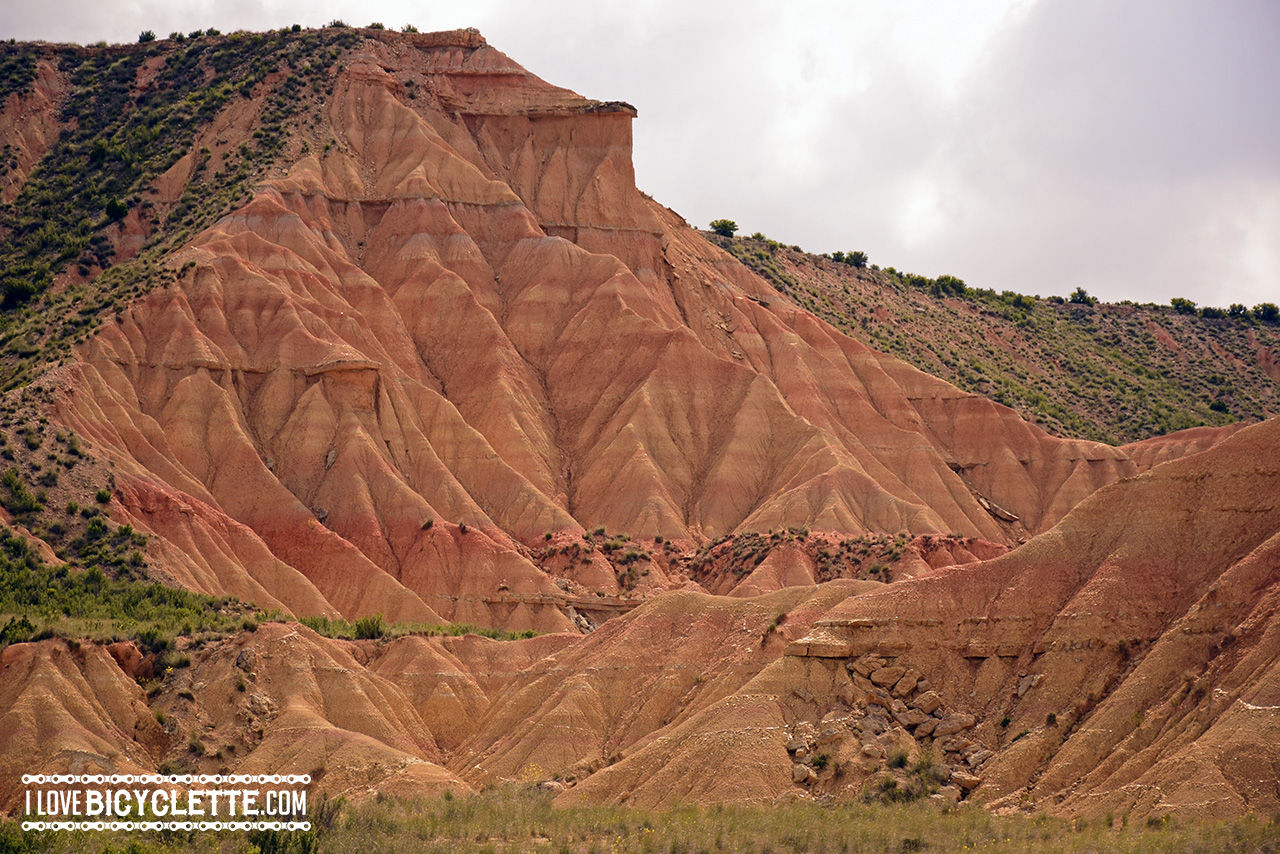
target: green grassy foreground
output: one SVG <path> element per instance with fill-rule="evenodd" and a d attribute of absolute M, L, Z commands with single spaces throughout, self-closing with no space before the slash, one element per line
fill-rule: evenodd
<path fill-rule="evenodd" d="M 691 807 L 655 812 L 619 807 L 552 808 L 550 796 L 528 788 L 507 787 L 477 795 L 408 801 L 386 798 L 346 806 L 328 830 L 304 839 L 281 834 L 247 838 L 245 834 L 60 834 L 42 839 L 23 836 L 12 822 L 0 827 L 0 851 L 107 852 L 138 854 L 177 852 L 351 852 L 450 852 L 584 854 L 713 854 L 718 851 L 757 854 L 864 852 L 1068 852 L 1177 854 L 1181 852 L 1274 852 L 1280 849 L 1280 821 L 1252 816 L 1226 823 L 1194 824 L 1174 821 L 1129 823 L 1118 817 L 1113 828 L 1104 820 L 1071 822 L 1043 817 L 995 816 L 975 807 L 945 813 L 927 804 L 885 806 L 865 804 L 825 806 L 805 802 L 771 808 Z"/>

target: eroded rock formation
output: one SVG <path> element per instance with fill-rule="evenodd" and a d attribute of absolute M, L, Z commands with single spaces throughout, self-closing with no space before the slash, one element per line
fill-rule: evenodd
<path fill-rule="evenodd" d="M 140 653 L 54 639 L 6 647 L 0 684 L 0 771 L 153 770 L 179 756 L 203 770 L 312 772 L 333 792 L 431 792 L 560 775 L 563 801 L 668 805 L 687 800 L 767 803 L 821 793 L 845 798 L 911 771 L 940 797 L 1081 813 L 1108 810 L 1216 815 L 1280 808 L 1274 783 L 1280 423 L 1183 434 L 1121 448 L 1051 437 L 1007 408 L 944 383 L 839 333 L 799 308 L 633 184 L 629 105 L 588 100 L 538 80 L 470 31 L 439 34 L 366 33 L 291 126 L 286 159 L 237 207 L 164 260 L 174 282 L 132 301 L 78 348 L 75 361 L 44 376 L 49 418 L 76 433 L 112 478 L 111 519 L 150 534 L 150 572 L 176 584 L 291 612 L 536 629 L 546 635 L 516 642 L 415 636 L 387 642 L 329 640 L 292 621 L 186 646 L 192 662 L 149 698 L 138 685 Z M 842 577 L 831 551 L 855 537 L 888 535 L 905 553 L 892 582 Z M 43 67 L 37 88 L 6 106 L 5 120 L 36 158 L 63 80 Z M 250 91 L 200 137 L 214 169 L 254 131 L 263 94 Z M 698 564 L 682 559 L 721 535 L 775 532 L 778 548 Z M 148 192 L 158 206 L 174 203 L 200 171 L 179 159 Z M 111 232 L 125 258 L 149 238 L 136 216 Z M 605 542 L 632 556 L 624 579 Z"/>
<path fill-rule="evenodd" d="M 82 346 L 61 387 L 57 415 L 115 465 L 119 495 L 130 522 L 177 548 L 156 548 L 165 572 L 181 583 L 210 592 L 233 592 L 298 613 L 383 614 L 395 620 L 457 620 L 546 631 L 571 628 L 562 590 L 531 562 L 527 547 L 547 533 L 576 535 L 595 526 L 693 546 L 707 536 L 799 526 L 845 533 L 955 534 L 1007 545 L 1047 528 L 1094 489 L 1139 470 L 1118 448 L 1051 437 L 990 400 L 964 393 L 836 332 L 788 300 L 635 187 L 630 158 L 632 107 L 582 98 L 533 77 L 471 32 L 363 40 L 332 79 L 332 93 L 293 128 L 288 166 L 273 172 L 248 201 L 171 256 L 177 283 L 138 299 Z M 221 152 L 252 131 L 252 110 L 239 103 L 205 135 Z M 619 592 L 591 561 L 568 575 L 580 592 Z M 155 190 L 156 199 L 173 198 L 192 168 L 177 163 Z M 646 580 L 651 592 L 688 582 L 656 571 Z"/>

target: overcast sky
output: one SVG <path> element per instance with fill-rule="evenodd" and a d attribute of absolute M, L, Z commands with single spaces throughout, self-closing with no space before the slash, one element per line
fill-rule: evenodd
<path fill-rule="evenodd" d="M 424 2 L 354 0 L 0 0 L 0 36 L 57 41 L 134 41 L 141 30 L 268 29 L 295 23 L 317 27 L 337 16 L 356 26 L 374 21 L 436 30 L 476 25 L 493 44 L 539 76 L 590 97 L 636 104 L 635 159 L 639 186 L 699 226 L 718 216 L 811 251 L 864 250 L 873 262 L 931 276 L 950 272 L 974 286 L 1063 295 L 1080 286 L 1106 300 L 1166 301 L 1180 295 L 1211 306 L 1280 300 L 1280 3 L 1270 0 L 889 0 L 775 3 L 638 0 L 603 8 L 597 0 Z"/>

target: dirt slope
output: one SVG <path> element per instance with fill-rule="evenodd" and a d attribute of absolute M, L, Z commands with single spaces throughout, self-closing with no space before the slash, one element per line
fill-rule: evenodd
<path fill-rule="evenodd" d="M 359 42 L 333 70 L 328 95 L 306 94 L 279 168 L 272 168 L 246 203 L 192 238 L 166 261 L 176 281 L 133 301 L 76 350 L 76 361 L 57 375 L 56 416 L 115 466 L 118 499 L 129 522 L 162 540 L 153 557 L 168 577 L 209 592 L 230 592 L 289 609 L 424 621 L 456 620 L 555 632 L 572 627 L 563 590 L 533 564 L 528 548 L 546 534 L 575 536 L 595 526 L 688 545 L 734 531 L 803 526 L 846 533 L 956 534 L 1008 545 L 1048 527 L 1093 490 L 1139 470 L 1121 449 L 1051 437 L 1007 409 L 866 348 L 796 307 L 672 213 L 636 191 L 630 159 L 632 107 L 583 99 L 530 75 L 471 31 L 417 38 L 386 33 Z M 226 151 L 252 132 L 252 110 L 237 101 L 205 136 Z M 197 185 L 200 175 L 177 163 L 153 189 L 157 205 Z M 618 592 L 593 558 L 566 575 L 578 592 Z M 648 580 L 657 589 L 684 586 L 687 578 L 656 573 Z"/>
<path fill-rule="evenodd" d="M 605 625 L 585 639 L 533 665 L 502 694 L 449 764 L 461 777 L 475 783 L 534 775 L 579 780 L 616 761 L 621 755 L 736 692 L 762 668 L 779 657 L 788 639 L 799 635 L 835 603 L 862 589 L 879 586 L 873 582 L 839 581 L 818 587 L 794 588 L 754 599 L 735 599 L 690 592 L 668 593 Z"/>
<path fill-rule="evenodd" d="M 939 801 L 976 800 L 998 809 L 1040 809 L 1063 815 L 1164 815 L 1209 818 L 1280 809 L 1275 786 L 1280 594 L 1280 420 L 1240 430 L 1214 447 L 1097 491 L 1051 530 L 1018 549 L 984 561 L 949 566 L 893 584 L 846 579 L 749 598 L 681 591 L 659 595 L 584 637 L 567 632 L 514 642 L 414 636 L 384 642 L 328 640 L 295 623 L 270 623 L 229 638 L 186 643 L 192 665 L 166 674 L 149 696 L 132 679 L 133 647 L 69 646 L 62 640 L 10 645 L 4 652 L 0 711 L 11 780 L 32 764 L 51 772 L 74 768 L 316 772 L 325 791 L 352 793 L 460 790 L 501 781 L 557 781 L 562 801 L 668 806 L 685 801 L 768 804 L 792 798 L 848 798 L 932 778 Z M 18 789 L 5 785 L 4 804 L 14 804 Z"/>
<path fill-rule="evenodd" d="M 46 153 L 59 131 L 55 108 L 59 100 L 66 92 L 67 82 L 48 61 L 35 62 L 35 79 L 29 89 L 8 94 L 0 108 L 0 137 L 6 148 L 4 162 L 0 166 L 0 202 L 9 203 L 17 197 L 30 171 Z"/>
<path fill-rule="evenodd" d="M 1275 633 L 1280 423 L 1189 432 L 1121 447 L 1054 438 L 1006 407 L 959 389 L 845 336 L 797 305 L 633 185 L 630 106 L 585 99 L 531 76 L 472 31 L 413 35 L 365 32 L 304 92 L 270 169 L 211 226 L 176 236 L 151 284 L 99 317 L 69 362 L 21 392 L 32 417 L 79 436 L 110 489 L 101 503 L 113 521 L 149 534 L 148 571 L 159 578 L 289 611 L 434 623 L 449 620 L 549 633 L 524 642 L 408 637 L 385 643 L 328 640 L 295 623 L 269 622 L 233 637 L 184 640 L 191 662 L 143 694 L 123 652 L 53 640 L 6 647 L 0 684 L 0 771 L 102 767 L 319 771 L 332 792 L 428 792 L 561 775 L 565 801 L 769 801 L 814 795 L 857 796 L 896 762 L 938 761 L 942 797 L 1074 812 L 1223 814 L 1280 807 L 1274 787 Z M 142 193 L 164 217 L 220 176 L 265 123 L 289 69 L 249 84 L 194 143 L 211 150 L 205 167 L 180 159 Z M 29 104 L 28 138 L 50 133 L 60 80 L 52 69 L 7 104 Z M 892 583 L 847 577 L 854 540 L 905 554 Z M 108 230 L 116 258 L 143 257 L 155 231 L 138 206 Z M 755 531 L 780 544 L 772 551 L 737 549 Z M 29 528 L 49 531 L 55 502 Z"/>
<path fill-rule="evenodd" d="M 1239 432 L 1211 450 L 1160 466 L 1146 474 L 1098 491 L 1049 532 L 1007 555 L 849 600 L 820 621 L 813 634 L 791 647 L 789 654 L 825 662 L 830 670 L 878 650 L 929 678 L 944 700 L 979 719 L 966 751 L 993 751 L 975 764 L 985 781 L 978 793 L 1008 803 L 1040 803 L 1060 812 L 1126 811 L 1195 813 L 1206 817 L 1249 810 L 1273 810 L 1280 804 L 1274 786 L 1274 712 L 1277 681 L 1275 611 L 1280 582 L 1280 454 L 1280 421 L 1272 420 Z"/>
<path fill-rule="evenodd" d="M 170 740 L 148 709 L 144 691 L 121 669 L 102 646 L 87 644 L 71 650 L 63 641 L 47 641 L 41 644 L 12 644 L 0 653 L 0 809 L 12 810 L 22 797 L 20 780 L 23 774 L 149 773 L 153 768 L 150 752 L 164 749 Z"/>
<path fill-rule="evenodd" d="M 1062 298 L 992 290 L 945 275 L 935 280 L 877 265 L 859 268 L 757 236 L 729 238 L 708 235 L 800 305 L 855 338 L 961 387 L 1007 404 L 1055 434 L 1094 439 L 1118 445 L 1192 427 L 1264 420 L 1278 413 L 1280 322 L 1263 303 L 1253 307 L 1204 308 L 1201 314 L 1168 304 L 1069 302 Z M 1022 284 L 1029 290 L 1039 285 L 1034 280 Z"/>
<path fill-rule="evenodd" d="M 53 640 L 9 645 L 0 659 L 0 811 L 20 809 L 22 774 L 163 773 L 312 774 L 319 791 L 360 796 L 376 790 L 409 795 L 470 788 L 442 766 L 488 701 L 529 666 L 576 639 L 577 635 L 550 635 L 523 641 L 499 642 L 477 637 L 407 637 L 383 644 L 329 640 L 296 623 L 265 623 L 254 631 L 185 647 L 190 663 L 139 686 L 141 656 L 131 642 L 109 646 Z"/>

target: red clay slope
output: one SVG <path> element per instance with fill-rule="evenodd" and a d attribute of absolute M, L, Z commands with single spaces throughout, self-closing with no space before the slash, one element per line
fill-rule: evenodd
<path fill-rule="evenodd" d="M 1005 556 L 890 587 L 847 601 L 820 620 L 812 634 L 789 648 L 789 655 L 843 674 L 845 661 L 879 653 L 927 677 L 946 702 L 979 720 L 962 752 L 992 751 L 969 765 L 982 773 L 981 796 L 1012 804 L 1038 804 L 1065 813 L 1176 812 L 1207 817 L 1280 809 L 1275 769 L 1280 766 L 1280 621 L 1280 419 L 1242 430 L 1210 450 L 1165 464 L 1142 476 L 1105 488 L 1081 504 L 1055 528 Z"/>
<path fill-rule="evenodd" d="M 132 644 L 70 644 L 60 639 L 9 645 L 0 655 L 0 813 L 21 811 L 23 774 L 153 773 L 178 769 L 188 773 L 311 773 L 324 791 L 362 795 L 374 790 L 411 795 L 469 788 L 441 766 L 495 696 L 532 663 L 577 640 L 578 635 L 552 635 L 504 643 L 477 637 L 407 637 L 380 644 L 325 639 L 299 624 L 263 623 L 255 632 L 188 646 L 191 667 L 176 669 L 142 689 L 135 680 L 129 657 L 140 658 Z"/>
<path fill-rule="evenodd" d="M 149 769 L 176 756 L 205 770 L 222 765 L 262 773 L 324 768 L 330 792 L 428 792 L 508 780 L 563 780 L 562 802 L 618 802 L 657 807 L 691 801 L 768 803 L 817 796 L 854 799 L 881 780 L 932 756 L 946 785 L 937 797 L 1072 815 L 1176 815 L 1211 819 L 1280 809 L 1275 770 L 1280 760 L 1280 500 L 1280 419 L 1243 429 L 1214 447 L 1097 491 L 1052 529 L 1012 553 L 893 584 L 844 580 L 745 599 L 685 591 L 662 594 L 584 638 L 565 633 L 505 644 L 478 638 L 402 638 L 384 643 L 324 640 L 298 624 L 266 623 L 255 632 L 191 647 L 192 665 L 161 684 L 162 727 L 132 679 L 99 648 L 56 641 L 12 645 L 4 652 L 0 718 L 8 740 L 0 755 L 52 770 L 103 768 Z M 203 736 L 197 748 L 181 743 L 192 730 Z"/>
<path fill-rule="evenodd" d="M 349 55 L 315 121 L 294 128 L 294 161 L 259 187 L 251 200 L 172 256 L 179 283 L 140 299 L 81 348 L 62 385 L 58 416 L 114 463 L 125 519 L 168 542 L 162 567 L 179 583 L 307 612 L 382 613 L 394 619 L 457 620 L 550 630 L 570 628 L 560 592 L 529 560 L 523 547 L 546 533 L 598 526 L 681 541 L 788 525 L 848 532 L 958 533 L 1007 544 L 1048 527 L 1097 487 L 1139 470 L 1120 449 L 1052 438 L 1011 412 L 864 347 L 794 306 L 633 186 L 629 106 L 590 101 L 541 82 L 471 32 L 415 37 L 382 32 Z M 250 131 L 242 123 L 214 123 L 227 134 Z"/>

